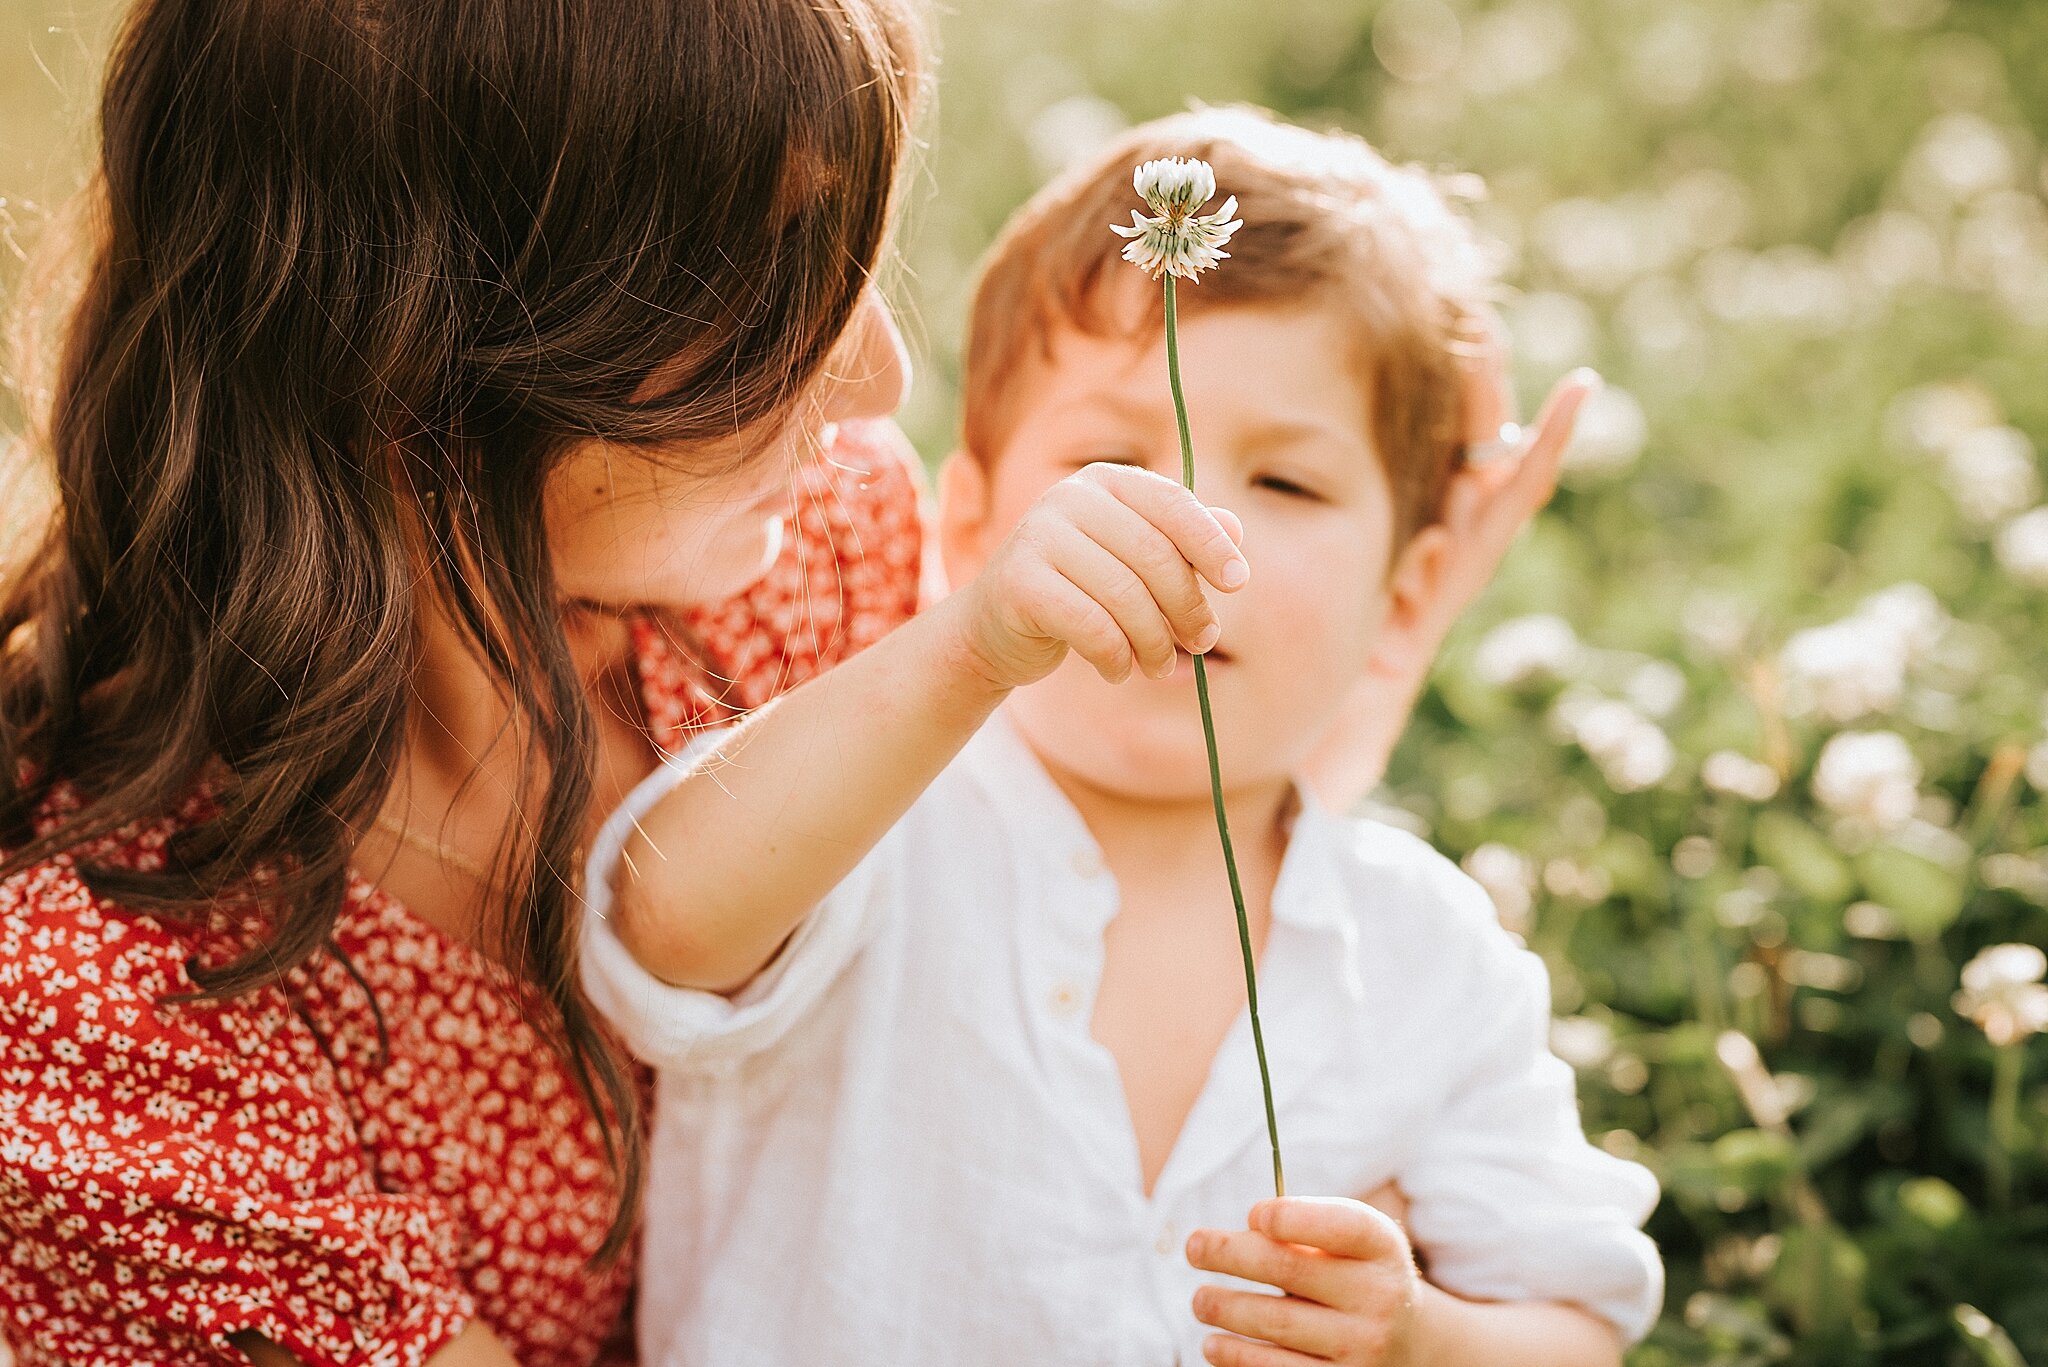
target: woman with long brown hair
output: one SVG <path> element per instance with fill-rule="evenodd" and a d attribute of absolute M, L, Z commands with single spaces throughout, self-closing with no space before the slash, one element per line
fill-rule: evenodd
<path fill-rule="evenodd" d="M 724 719 L 869 642 L 915 608 L 921 542 L 907 447 L 887 421 L 906 383 L 899 337 L 872 287 L 922 71 L 910 0 L 428 0 L 138 0 L 108 70 L 77 297 L 64 315 L 33 441 L 56 495 L 44 538 L 0 573 L 0 1332 L 24 1366 L 101 1363 L 588 1367 L 620 1329 L 639 1176 L 639 1083 L 576 988 L 574 873 L 586 827 L 693 725 Z M 1473 469 L 1451 491 L 1462 603 L 1550 488 L 1562 435 L 1521 463 Z M 1338 798 L 1374 777 L 1420 682 L 1422 663 L 1369 684 L 1330 766 Z M 1500 417 L 1483 383 L 1477 433 Z"/>

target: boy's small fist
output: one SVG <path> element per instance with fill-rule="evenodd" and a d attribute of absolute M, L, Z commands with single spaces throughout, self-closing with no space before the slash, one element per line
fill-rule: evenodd
<path fill-rule="evenodd" d="M 1188 1256 L 1195 1267 L 1273 1286 L 1280 1296 L 1208 1286 L 1195 1293 L 1196 1318 L 1227 1333 L 1214 1336 L 1205 1344 L 1205 1357 L 1217 1367 L 1281 1367 L 1310 1360 L 1374 1367 L 1406 1367 L 1412 1363 L 1421 1282 L 1405 1232 L 1393 1218 L 1363 1202 L 1333 1198 L 1290 1198 L 1260 1202 L 1243 1231 L 1198 1231 L 1189 1239 Z"/>
<path fill-rule="evenodd" d="M 1221 627 L 1201 588 L 1204 581 L 1227 592 L 1243 586 L 1250 570 L 1238 548 L 1242 527 L 1228 511 L 1206 507 L 1180 485 L 1141 468 L 1095 463 L 1056 484 L 1026 513 L 977 578 L 962 591 L 965 643 L 971 663 L 994 687 L 1020 687 L 1051 674 L 1071 648 L 1113 683 L 1128 678 L 1134 668 L 1160 678 L 1173 671 L 1178 649 L 1200 654 L 1216 644 Z"/>

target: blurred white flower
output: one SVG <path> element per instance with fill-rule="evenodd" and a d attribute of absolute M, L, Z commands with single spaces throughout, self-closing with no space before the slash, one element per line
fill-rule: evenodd
<path fill-rule="evenodd" d="M 1887 408 L 1885 427 L 1894 445 L 1923 454 L 1941 452 L 1972 431 L 2001 422 L 1998 406 L 1988 390 L 1975 381 L 1946 381 L 1915 387 L 1896 396 Z"/>
<path fill-rule="evenodd" d="M 1457 14 L 1439 0 L 1396 0 L 1380 9 L 1372 28 L 1372 48 L 1381 65 L 1398 80 L 1413 83 L 1435 82 L 1457 68 L 1463 35 Z"/>
<path fill-rule="evenodd" d="M 1594 694 L 1589 690 L 1573 690 L 1561 697 L 1553 711 L 1553 719 L 1592 759 L 1609 785 L 1618 792 L 1634 792 L 1655 786 L 1669 774 L 1676 760 L 1675 748 L 1662 730 L 1628 703 Z"/>
<path fill-rule="evenodd" d="M 1903 178 L 1909 194 L 1921 205 L 1934 209 L 1962 203 L 1985 192 L 2012 184 L 2017 169 L 2012 148 L 2002 130 L 1976 113 L 1958 112 L 1940 116 L 1928 125 L 1904 163 Z"/>
<path fill-rule="evenodd" d="M 1748 16 L 1738 28 L 1735 49 L 1736 60 L 1744 72 L 1760 83 L 1785 86 L 1805 78 L 1819 65 L 1820 47 L 1813 10 L 1809 0 L 1772 0 Z"/>
<path fill-rule="evenodd" d="M 1685 106 L 1700 98 L 1718 79 L 1723 50 L 1709 19 L 1694 6 L 1665 8 L 1636 38 L 1629 56 L 1631 83 L 1640 97 L 1648 103 L 1673 108 Z"/>
<path fill-rule="evenodd" d="M 1952 999 L 1956 1012 L 1978 1025 L 1994 1045 L 2003 1047 L 2048 1029 L 2048 986 L 2040 981 L 2048 971 L 2048 954 L 2033 944 L 2009 943 L 1988 947 L 1972 958 L 1961 971 L 1962 988 Z"/>
<path fill-rule="evenodd" d="M 1582 655 L 1580 643 L 1570 623 L 1553 614 L 1533 614 L 1502 622 L 1483 637 L 1474 655 L 1474 670 L 1483 681 L 1498 687 L 1515 687 L 1532 682 L 1548 680 L 1561 681 L 1570 677 Z"/>
<path fill-rule="evenodd" d="M 1917 582 L 1905 581 L 1869 594 L 1859 603 L 1855 618 L 1874 627 L 1895 632 L 1912 662 L 1923 658 L 1941 644 L 1952 621 L 1932 590 Z"/>
<path fill-rule="evenodd" d="M 1709 755 L 1702 764 L 1701 779 L 1708 790 L 1754 802 L 1764 802 L 1775 796 L 1779 788 L 1778 774 L 1768 765 L 1732 750 L 1721 750 Z"/>
<path fill-rule="evenodd" d="M 1852 618 L 1796 632 L 1780 651 L 1779 664 L 1787 685 L 1789 709 L 1796 715 L 1817 711 L 1833 722 L 1842 723 L 1895 707 L 1903 696 L 1907 656 L 1894 632 L 1872 630 L 1867 623 Z"/>
<path fill-rule="evenodd" d="M 1557 0 L 1517 0 L 1476 18 L 1461 68 L 1467 88 L 1476 94 L 1502 93 L 1531 86 L 1555 74 L 1572 53 L 1579 36 L 1571 10 Z"/>
<path fill-rule="evenodd" d="M 1603 1066 L 1614 1053 L 1615 1039 L 1611 1027 L 1604 1021 L 1582 1016 L 1553 1018 L 1550 1029 L 1550 1048 L 1556 1056 L 1576 1069 L 1589 1070 Z"/>
<path fill-rule="evenodd" d="M 1031 118 L 1025 139 L 1042 178 L 1052 178 L 1079 158 L 1097 150 L 1119 134 L 1128 124 L 1122 109 L 1108 100 L 1092 94 L 1078 94 L 1053 102 Z"/>
<path fill-rule="evenodd" d="M 1123 257 L 1156 278 L 1168 274 L 1192 280 L 1230 255 L 1221 249 L 1243 223 L 1233 219 L 1237 206 L 1235 196 L 1228 198 L 1217 213 L 1204 215 L 1194 213 L 1217 193 L 1213 171 L 1207 163 L 1196 159 L 1166 158 L 1143 163 L 1134 173 L 1134 188 L 1154 213 L 1150 218 L 1132 210 L 1132 227 L 1110 225 L 1113 232 L 1130 240 L 1123 249 Z"/>
<path fill-rule="evenodd" d="M 1812 780 L 1813 795 L 1823 807 L 1840 816 L 1856 820 L 1880 831 L 1897 829 L 1912 820 L 1917 804 L 1922 769 L 1904 738 L 1890 731 L 1844 732 L 1831 738 L 1821 751 Z"/>
<path fill-rule="evenodd" d="M 1517 356 L 1539 370 L 1559 372 L 1592 359 L 1598 336 L 1598 324 L 1590 307 L 1573 295 L 1552 291 L 1539 291 L 1524 296 L 1507 309 L 1507 320 Z"/>
<path fill-rule="evenodd" d="M 1836 242 L 1836 259 L 1868 288 L 1886 295 L 1907 286 L 1937 282 L 1942 277 L 1943 251 L 1940 236 L 1925 218 L 1904 210 L 1887 209 L 1856 220 L 1844 227 Z"/>
<path fill-rule="evenodd" d="M 2037 790 L 2048 791 L 2048 739 L 2034 744 L 2028 751 L 2024 766 L 2024 773 L 2027 780 Z"/>
<path fill-rule="evenodd" d="M 2035 508 L 2017 517 L 2000 530 L 1994 544 L 1994 553 L 2001 566 L 2016 580 L 2031 588 L 2048 588 L 2048 506 Z"/>
<path fill-rule="evenodd" d="M 2023 433 L 2009 426 L 1986 426 L 1963 433 L 1950 442 L 1944 454 L 1945 480 L 1960 512 L 1968 520 L 1979 525 L 1991 525 L 2036 503 L 2041 491 L 2032 444 Z"/>
<path fill-rule="evenodd" d="M 1645 662 L 1631 672 L 1623 685 L 1623 692 L 1629 702 L 1653 719 L 1662 720 L 1668 718 L 1684 700 L 1687 689 L 1685 676 L 1678 667 L 1666 660 L 1653 659 Z"/>
<path fill-rule="evenodd" d="M 1586 401 L 1563 461 L 1567 471 L 1602 474 L 1625 468 L 1640 456 L 1647 441 L 1648 425 L 1643 407 L 1634 396 L 1618 385 L 1608 384 Z"/>
<path fill-rule="evenodd" d="M 1896 708 L 1903 698 L 1909 666 L 1927 657 L 1943 639 L 1951 620 L 1931 591 L 1916 583 L 1901 583 L 1868 596 L 1847 618 L 1794 633 L 1780 652 L 1779 665 L 1785 681 L 1787 709 L 1795 716 L 1816 712 L 1837 725 Z"/>
<path fill-rule="evenodd" d="M 1500 843 L 1488 843 L 1471 850 L 1461 863 L 1467 874 L 1484 889 L 1493 902 L 1502 925 L 1512 932 L 1523 935 L 1530 926 L 1534 892 L 1537 885 L 1537 870 L 1532 860 L 1512 848 Z"/>

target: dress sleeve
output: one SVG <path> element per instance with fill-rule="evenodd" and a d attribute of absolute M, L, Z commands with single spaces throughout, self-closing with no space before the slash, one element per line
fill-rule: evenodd
<path fill-rule="evenodd" d="M 780 554 L 761 580 L 730 600 L 678 614 L 646 613 L 634 623 L 634 643 L 643 710 L 656 745 L 673 753 L 702 728 L 728 723 L 879 639 L 918 610 L 924 580 L 926 512 L 918 458 L 893 422 L 842 422 L 830 448 L 799 471 L 793 513 Z"/>
<path fill-rule="evenodd" d="M 260 989 L 228 1001 L 169 1002 L 194 988 L 185 968 L 194 938 L 153 919 L 102 906 L 62 858 L 0 882 L 0 1327 L 25 1363 L 244 1364 L 232 1336 L 260 1333 L 313 1367 L 420 1364 L 462 1328 L 475 1309 L 458 1275 L 457 1230 L 437 1200 L 378 1192 L 319 1043 L 282 988 Z"/>
<path fill-rule="evenodd" d="M 718 1067 L 771 1048 L 826 995 L 867 942 L 878 919 L 877 906 L 900 838 L 893 829 L 807 917 L 772 961 L 740 991 L 730 996 L 671 985 L 639 965 L 608 921 L 623 847 L 641 816 L 702 762 L 713 761 L 726 732 L 705 734 L 646 778 L 605 822 L 594 843 L 586 868 L 581 956 L 584 990 L 639 1060 L 655 1067 L 683 1071 Z"/>
<path fill-rule="evenodd" d="M 1470 1037 L 1450 1092 L 1399 1181 L 1410 1202 L 1410 1226 L 1435 1282 L 1454 1293 L 1489 1300 L 1547 1300 L 1578 1304 L 1608 1320 L 1632 1343 L 1648 1331 L 1661 1302 L 1664 1276 L 1655 1246 L 1639 1228 L 1657 1201 L 1657 1183 L 1647 1170 L 1590 1145 L 1582 1129 L 1572 1070 L 1549 1050 L 1550 989 L 1544 963 L 1490 923 L 1470 947 L 1479 960 L 1458 997 L 1462 1006 L 1444 1028 Z M 1491 922 L 1490 909 L 1472 912 Z"/>

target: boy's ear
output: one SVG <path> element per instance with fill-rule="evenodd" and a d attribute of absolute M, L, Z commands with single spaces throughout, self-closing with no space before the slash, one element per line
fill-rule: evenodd
<path fill-rule="evenodd" d="M 1449 529 L 1434 523 L 1415 534 L 1399 552 L 1387 580 L 1387 611 L 1367 666 L 1370 672 L 1392 678 L 1418 680 L 1426 675 L 1447 628 L 1445 590 L 1455 546 Z"/>
<path fill-rule="evenodd" d="M 957 587 L 976 576 L 985 563 L 990 549 L 987 544 L 991 482 L 980 461 L 964 450 L 954 450 L 941 465 L 938 475 L 939 497 L 938 531 L 939 549 L 948 586 Z"/>

